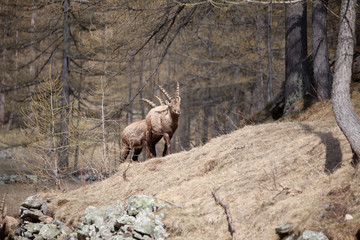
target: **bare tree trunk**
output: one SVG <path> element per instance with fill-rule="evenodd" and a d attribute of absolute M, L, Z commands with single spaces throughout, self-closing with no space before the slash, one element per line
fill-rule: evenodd
<path fill-rule="evenodd" d="M 328 56 L 327 31 L 327 19 L 326 21 L 327 14 L 327 10 L 324 5 L 323 1 L 315 1 L 312 5 L 313 9 L 312 14 L 312 40 L 313 62 L 313 67 L 315 84 L 318 100 L 331 99 L 331 92 L 332 76 L 329 63 Z"/>
<path fill-rule="evenodd" d="M 2 71 L 1 88 L 5 87 L 6 82 L 7 68 L 7 58 L 6 60 L 7 51 L 6 44 L 3 44 L 2 55 L 3 55 L 2 62 Z M 5 93 L 1 93 L 0 96 L 0 120 L 1 128 L 3 128 L 5 123 L 5 111 L 6 97 Z M 8 32 L 8 28 L 7 24 L 8 18 L 7 10 L 6 6 L 2 6 L 4 7 L 4 24 L 3 29 L 3 43 L 6 43 Z M 5 5 L 8 5 L 8 0 L 7 0 Z"/>
<path fill-rule="evenodd" d="M 128 94 L 128 98 L 130 103 L 128 107 L 127 124 L 128 125 L 133 122 L 133 116 L 132 107 L 132 103 L 130 102 L 132 98 L 132 93 L 133 83 L 132 85 L 133 79 L 133 65 L 134 61 L 133 60 L 131 64 L 130 62 L 129 72 L 129 81 Z"/>
<path fill-rule="evenodd" d="M 102 80 L 101 83 L 101 95 L 102 93 L 101 102 L 101 118 L 102 136 L 103 154 L 102 159 L 103 161 L 104 173 L 107 177 L 110 173 L 110 165 L 108 160 L 107 151 L 107 141 L 106 137 L 105 116 L 105 92 L 105 87 L 106 81 Z"/>
<path fill-rule="evenodd" d="M 258 109 L 263 109 L 265 105 L 265 96 L 264 92 L 265 90 L 264 86 L 263 67 L 262 60 L 262 56 L 261 39 L 263 39 L 262 33 L 262 29 L 264 25 L 264 21 L 261 15 L 261 11 L 257 5 L 257 13 L 255 17 L 256 29 L 255 39 L 256 43 L 256 48 L 258 55 L 259 67 L 260 89 L 259 87 L 260 93 L 260 106 L 256 106 L 256 111 L 260 110 Z"/>
<path fill-rule="evenodd" d="M 10 129 L 13 121 L 14 116 L 15 106 L 15 102 L 13 101 L 11 101 L 11 110 L 7 126 L 5 130 L 7 133 Z M 18 69 L 19 57 L 19 52 L 17 48 L 15 51 L 15 69 Z M 15 84 L 15 88 L 18 86 L 16 86 L 18 83 L 18 71 L 16 71 L 14 75 L 15 79 L 14 80 Z M 15 41 L 16 47 L 18 44 L 18 30 L 16 30 L 15 35 Z M 14 90 L 14 95 L 16 95 L 17 90 Z"/>
<path fill-rule="evenodd" d="M 62 151 L 60 153 L 59 161 L 59 165 L 60 169 L 65 169 L 69 165 L 67 153 L 68 139 L 69 115 L 69 105 L 70 99 L 69 97 L 70 91 L 68 83 L 70 62 L 70 0 L 64 0 L 63 5 L 64 20 L 63 27 L 63 42 L 64 46 L 63 55 L 62 71 L 61 78 L 63 86 L 62 91 L 62 101 L 63 109 L 61 119 L 62 117 L 60 140 L 60 146 L 62 147 Z"/>
<path fill-rule="evenodd" d="M 350 88 L 351 76 L 354 48 L 355 25 L 356 13 L 355 0 L 342 0 L 341 4 L 340 19 L 340 23 L 337 48 L 335 69 L 333 86 L 332 87 L 332 104 L 334 113 L 337 123 L 349 142 L 353 152 L 353 163 L 357 165 L 360 155 L 360 121 L 355 111 L 350 99 Z"/>
<path fill-rule="evenodd" d="M 299 100 L 304 99 L 308 86 L 308 81 L 306 60 L 307 54 L 307 45 L 306 22 L 306 3 L 297 3 L 295 4 L 286 4 L 286 13 L 285 26 L 286 30 L 285 49 L 285 102 L 284 113 L 285 115 L 289 113 L 293 104 L 294 103 Z"/>
<path fill-rule="evenodd" d="M 142 53 L 140 66 L 139 77 L 139 86 L 142 86 L 143 82 L 144 72 L 144 68 L 145 56 L 143 51 Z M 145 114 L 144 105 L 142 101 L 140 101 L 141 117 L 141 119 L 145 119 Z M 142 90 L 139 95 L 140 99 L 144 97 L 143 96 Z"/>
<path fill-rule="evenodd" d="M 272 22 L 272 0 L 270 0 L 270 2 L 268 5 L 268 18 L 267 37 L 267 41 L 268 61 L 268 69 L 267 88 L 267 101 L 269 102 L 273 101 L 274 97 L 273 92 L 273 85 L 272 66 L 272 51 L 271 47 L 272 31 L 272 26 L 271 28 Z"/>

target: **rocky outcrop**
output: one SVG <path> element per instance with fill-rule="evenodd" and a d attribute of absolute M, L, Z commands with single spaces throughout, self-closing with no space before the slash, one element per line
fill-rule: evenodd
<path fill-rule="evenodd" d="M 29 197 L 24 202 L 20 211 L 21 217 L 21 222 L 20 226 L 17 230 L 18 239 L 22 240 L 29 239 L 65 239 L 69 240 L 76 239 L 82 240 L 91 239 L 109 239 L 113 240 L 136 239 L 142 240 L 151 239 L 161 240 L 166 238 L 169 234 L 167 233 L 162 220 L 164 216 L 162 213 L 158 213 L 159 209 L 166 205 L 156 204 L 153 197 L 141 195 L 136 195 L 129 198 L 123 210 L 121 202 L 111 206 L 100 207 L 100 208 L 92 206 L 87 207 L 85 211 L 83 221 L 77 224 L 75 228 L 71 229 L 62 222 L 51 218 L 51 216 L 46 215 L 46 206 L 50 201 L 49 199 L 43 202 L 36 196 Z"/>
<path fill-rule="evenodd" d="M 303 233 L 299 235 L 295 234 L 290 223 L 286 225 L 275 228 L 275 232 L 279 235 L 280 239 L 289 240 L 329 240 L 329 239 L 324 233 L 320 232 L 313 231 L 311 230 L 307 230 L 303 231 Z"/>

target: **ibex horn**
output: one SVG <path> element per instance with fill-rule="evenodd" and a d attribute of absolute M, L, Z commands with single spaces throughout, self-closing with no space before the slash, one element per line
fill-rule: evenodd
<path fill-rule="evenodd" d="M 160 104 L 161 105 L 165 105 L 163 101 L 160 97 L 161 96 L 155 95 L 154 94 L 155 98 L 157 98 Z"/>
<path fill-rule="evenodd" d="M 155 106 L 157 105 L 153 102 L 147 99 L 141 98 L 143 99 L 139 99 L 142 101 L 147 103 L 148 104 L 153 108 L 157 107 Z"/>
<path fill-rule="evenodd" d="M 177 80 L 177 86 L 176 93 L 176 97 L 179 98 L 180 96 L 180 91 L 179 87 L 180 89 L 179 83 Z"/>
<path fill-rule="evenodd" d="M 172 99 L 168 93 L 167 94 L 166 90 L 159 85 L 158 86 L 159 88 L 169 101 L 173 100 Z"/>
<path fill-rule="evenodd" d="M 1 217 L 5 217 L 6 213 L 5 212 L 5 203 L 6 195 L 8 194 L 5 193 L 3 198 L 1 202 L 0 210 L 1 214 Z"/>

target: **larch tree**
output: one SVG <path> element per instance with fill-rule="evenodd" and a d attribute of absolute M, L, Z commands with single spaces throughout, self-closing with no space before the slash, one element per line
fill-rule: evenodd
<path fill-rule="evenodd" d="M 285 98 L 284 115 L 288 114 L 291 110 L 292 105 L 299 100 L 304 99 L 306 91 L 308 91 L 309 83 L 307 72 L 307 45 L 306 6 L 307 6 L 306 2 L 300 2 L 293 4 L 286 4 L 285 23 L 286 34 L 285 39 Z"/>
<path fill-rule="evenodd" d="M 353 152 L 353 163 L 357 165 L 360 155 L 360 121 L 351 102 L 350 95 L 350 87 L 354 49 L 355 30 L 356 8 L 356 0 L 342 0 L 340 14 L 340 22 L 337 47 L 335 68 L 334 79 L 332 87 L 332 105 L 335 118 L 337 123 L 349 142 Z"/>
<path fill-rule="evenodd" d="M 331 94 L 332 74 L 330 68 L 328 57 L 327 29 L 327 10 L 325 5 L 327 1 L 325 3 L 322 1 L 314 1 L 312 5 L 312 42 L 313 64 L 314 80 L 316 93 L 319 100 L 327 99 L 331 99 Z"/>

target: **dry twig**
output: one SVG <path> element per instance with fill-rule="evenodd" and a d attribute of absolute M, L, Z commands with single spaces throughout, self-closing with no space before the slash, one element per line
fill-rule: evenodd
<path fill-rule="evenodd" d="M 156 193 L 157 194 L 156 192 L 154 195 L 153 193 L 153 197 L 157 200 L 160 200 L 165 202 L 175 207 L 183 209 L 185 207 L 177 205 L 172 202 L 165 199 L 156 197 Z"/>
<path fill-rule="evenodd" d="M 221 201 L 216 193 L 217 189 L 214 189 L 212 192 L 212 194 L 214 198 L 216 203 L 220 205 L 224 210 L 227 218 L 228 224 L 228 231 L 230 232 L 232 239 L 233 240 L 235 240 L 235 229 L 232 223 L 232 219 L 228 205 Z"/>
<path fill-rule="evenodd" d="M 129 181 L 127 179 L 127 175 L 126 174 L 130 166 L 130 162 L 129 161 L 127 168 L 123 171 L 123 175 L 122 176 L 125 181 Z"/>

